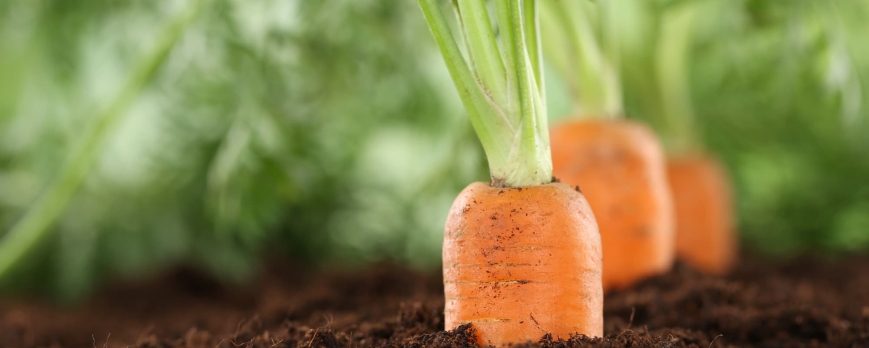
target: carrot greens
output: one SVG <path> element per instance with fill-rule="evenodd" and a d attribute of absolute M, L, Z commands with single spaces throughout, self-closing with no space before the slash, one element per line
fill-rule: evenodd
<path fill-rule="evenodd" d="M 669 152 L 683 152 L 696 150 L 699 145 L 695 123 L 694 111 L 691 103 L 688 70 L 690 49 L 694 19 L 698 8 L 694 5 L 689 4 L 672 8 L 663 14 L 655 60 L 657 81 L 660 92 L 660 110 L 658 114 L 661 129 L 664 134 L 663 139 Z"/>
<path fill-rule="evenodd" d="M 454 1 L 453 5 L 458 15 L 459 30 L 466 46 L 466 60 L 437 0 L 418 0 L 422 10 L 473 125 L 487 155 L 493 186 L 533 186 L 551 182 L 552 172 L 547 119 L 545 104 L 536 0 L 498 1 L 494 3 L 498 33 L 496 36 L 485 0 Z"/>
<path fill-rule="evenodd" d="M 605 50 L 601 36 L 601 25 L 605 24 L 600 15 L 600 5 L 584 1 L 545 1 L 541 3 L 542 29 L 545 40 L 543 46 L 547 57 L 566 80 L 573 104 L 574 114 L 586 117 L 619 117 L 622 113 L 622 95 L 618 72 L 616 50 Z M 603 38 L 609 46 L 615 46 L 615 38 L 611 35 Z M 614 31 L 604 31 L 607 35 Z"/>

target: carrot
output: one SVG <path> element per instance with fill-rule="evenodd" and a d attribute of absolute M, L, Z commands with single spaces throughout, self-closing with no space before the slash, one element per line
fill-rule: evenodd
<path fill-rule="evenodd" d="M 637 281 L 656 274 L 664 273 L 671 267 L 674 257 L 672 204 L 666 176 L 663 150 L 652 132 L 642 124 L 626 120 L 588 120 L 563 123 L 552 129 L 552 146 L 554 174 L 564 182 L 573 185 L 578 185 L 590 203 L 601 232 L 604 259 L 603 270 L 603 286 L 606 290 L 628 287 Z"/>
<path fill-rule="evenodd" d="M 738 245 L 734 231 L 734 221 L 731 200 L 731 190 L 728 179 L 717 160 L 707 155 L 688 155 L 669 159 L 668 173 L 674 200 L 677 223 L 676 253 L 678 257 L 699 270 L 712 274 L 722 275 L 731 269 L 735 261 Z"/>
<path fill-rule="evenodd" d="M 628 287 L 640 280 L 670 270 L 674 257 L 673 207 L 667 181 L 663 149 L 657 137 L 644 124 L 622 119 L 621 90 L 615 58 L 607 56 L 598 42 L 591 21 L 592 11 L 603 10 L 578 1 L 551 1 L 544 7 L 545 23 L 544 29 L 547 53 L 565 77 L 572 93 L 576 115 L 584 116 L 554 126 L 551 139 L 554 175 L 567 184 L 579 186 L 591 205 L 600 228 L 603 247 L 603 286 L 605 290 Z M 605 16 L 601 22 L 607 23 Z"/>
<path fill-rule="evenodd" d="M 565 339 L 574 334 L 602 336 L 602 257 L 599 233 L 594 217 L 583 195 L 568 185 L 552 182 L 552 161 L 544 100 L 543 74 L 538 37 L 537 2 L 533 0 L 494 1 L 500 44 L 496 38 L 485 0 L 467 0 L 454 2 L 470 62 L 466 61 L 436 0 L 418 0 L 487 157 L 492 183 L 473 183 L 461 192 L 451 208 L 446 224 L 443 250 L 446 330 L 470 323 L 476 331 L 477 344 L 498 346 L 538 339 L 548 333 Z"/>
<path fill-rule="evenodd" d="M 561 183 L 515 188 L 499 188 L 478 182 L 467 187 L 453 204 L 446 225 L 443 255 L 446 304 L 445 315 L 447 329 L 471 322 L 481 335 L 479 343 L 492 345 L 536 339 L 547 333 L 566 338 L 575 333 L 598 336 L 602 334 L 602 320 L 601 253 L 598 230 L 587 202 L 575 189 Z"/>

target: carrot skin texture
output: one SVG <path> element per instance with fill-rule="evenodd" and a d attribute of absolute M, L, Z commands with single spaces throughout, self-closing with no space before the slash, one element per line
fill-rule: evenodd
<path fill-rule="evenodd" d="M 599 234 L 594 217 L 583 195 L 570 186 L 560 183 L 524 187 L 506 188 L 491 187 L 488 183 L 477 182 L 466 187 L 454 202 L 446 223 L 443 253 L 445 297 L 445 325 L 448 330 L 470 322 L 476 330 L 479 344 L 496 346 L 538 340 L 546 333 L 567 339 L 572 334 L 603 336 L 603 292 L 601 282 L 601 263 L 602 253 Z"/>
<path fill-rule="evenodd" d="M 728 177 L 716 158 L 706 155 L 686 155 L 668 160 L 668 176 L 673 194 L 677 225 L 676 249 L 677 257 L 700 271 L 715 275 L 724 275 L 733 267 L 738 251 L 738 242 L 734 226 L 734 216 L 732 204 L 732 191 Z"/>
<path fill-rule="evenodd" d="M 604 259 L 603 264 L 603 286 L 605 291 L 628 287 L 645 278 L 666 272 L 671 268 L 675 255 L 674 218 L 671 194 L 668 186 L 663 149 L 653 132 L 641 123 L 623 119 L 613 120 L 592 119 L 571 121 L 557 125 L 551 133 L 554 176 L 572 186 L 578 186 L 588 200 L 600 228 Z"/>

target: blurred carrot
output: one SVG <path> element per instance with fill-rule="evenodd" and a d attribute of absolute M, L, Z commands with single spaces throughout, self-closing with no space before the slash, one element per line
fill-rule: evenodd
<path fill-rule="evenodd" d="M 552 182 L 552 168 L 537 27 L 537 3 L 533 0 L 495 2 L 500 42 L 496 41 L 485 0 L 454 1 L 471 63 L 466 62 L 435 0 L 419 0 L 422 9 L 488 158 L 492 183 L 471 183 L 455 200 L 446 223 L 443 250 L 446 330 L 468 323 L 473 324 L 479 344 L 498 346 L 537 340 L 548 333 L 565 339 L 574 334 L 601 336 L 603 332 L 601 266 L 602 257 L 599 233 L 594 217 L 583 195 L 568 185 Z"/>
<path fill-rule="evenodd" d="M 547 53 L 566 79 L 572 93 L 576 116 L 582 116 L 555 126 L 552 131 L 553 170 L 556 177 L 568 184 L 579 186 L 591 205 L 600 228 L 604 255 L 603 274 L 603 286 L 605 290 L 627 287 L 644 278 L 667 271 L 672 265 L 674 253 L 672 202 L 667 182 L 663 150 L 656 136 L 643 124 L 621 118 L 621 90 L 618 79 L 617 63 L 611 54 L 608 58 L 599 44 L 592 21 L 593 15 L 600 10 L 590 3 L 559 1 L 546 2 L 543 13 L 547 16 L 543 27 L 547 42 Z"/>
<path fill-rule="evenodd" d="M 731 203 L 731 188 L 727 177 L 716 159 L 705 155 L 685 156 L 669 159 L 668 173 L 674 200 L 677 219 L 677 256 L 697 269 L 708 273 L 720 275 L 726 273 L 733 266 L 738 246 L 733 224 L 733 213 Z"/>
<path fill-rule="evenodd" d="M 552 129 L 553 174 L 564 182 L 573 185 L 578 185 L 588 200 L 600 228 L 604 255 L 603 274 L 603 286 L 606 290 L 627 287 L 644 278 L 665 272 L 670 268 L 674 257 L 672 204 L 665 171 L 664 153 L 655 135 L 646 127 L 638 122 L 623 120 L 583 120 L 563 123 Z"/>

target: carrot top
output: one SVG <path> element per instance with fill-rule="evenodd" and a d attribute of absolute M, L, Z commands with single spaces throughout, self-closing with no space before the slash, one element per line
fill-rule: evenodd
<path fill-rule="evenodd" d="M 600 8 L 608 5 L 593 3 L 589 1 L 544 1 L 541 6 L 543 41 L 543 48 L 548 59 L 566 80 L 573 104 L 574 114 L 591 117 L 617 117 L 623 114 L 622 94 L 618 70 L 618 55 L 616 51 L 616 31 L 600 27 L 612 22 L 601 16 L 609 13 Z M 601 46 L 601 41 L 607 42 L 607 47 Z M 599 37 L 601 33 L 608 36 Z"/>
<path fill-rule="evenodd" d="M 452 2 L 458 15 L 459 31 L 466 47 L 466 60 L 436 0 L 419 0 L 423 13 L 442 54 L 457 89 L 487 156 L 493 186 L 532 186 L 551 182 L 552 169 L 544 91 L 536 0 L 493 1 L 498 32 L 496 36 L 485 0 L 465 0 Z"/>
<path fill-rule="evenodd" d="M 694 22 L 698 8 L 693 3 L 681 6 L 676 6 L 663 13 L 659 33 L 658 48 L 655 54 L 655 67 L 660 98 L 660 109 L 657 113 L 655 122 L 660 123 L 657 127 L 663 134 L 663 140 L 668 152 L 673 153 L 690 152 L 697 149 L 699 144 L 694 111 L 691 101 L 689 81 L 690 47 L 693 36 Z"/>

